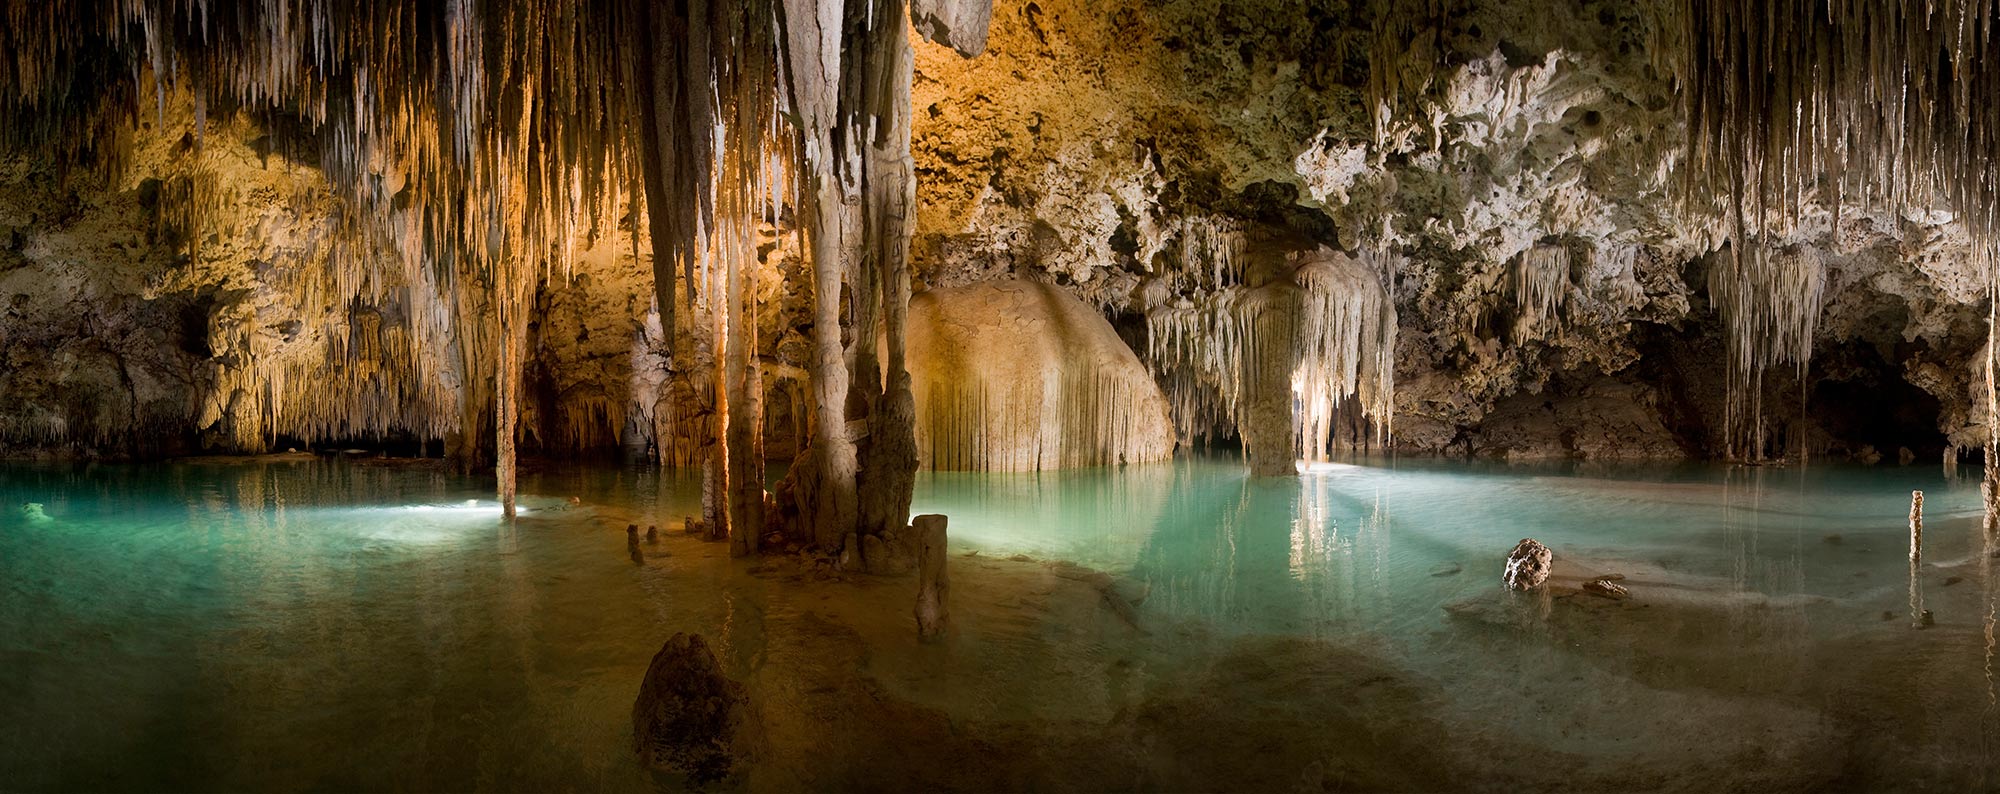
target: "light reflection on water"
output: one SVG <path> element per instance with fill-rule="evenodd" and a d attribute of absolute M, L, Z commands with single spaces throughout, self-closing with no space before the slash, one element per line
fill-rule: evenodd
<path fill-rule="evenodd" d="M 921 475 L 914 509 L 947 514 L 956 551 L 1077 562 L 1144 583 L 1143 619 L 1152 636 L 1289 635 L 1366 648 L 1444 688 L 1437 709 L 1448 718 L 1611 759 L 1684 740 L 1690 713 L 1758 729 L 1803 721 L 1869 721 L 1905 747 L 1974 769 L 1957 780 L 1989 780 L 2000 702 L 1994 683 L 1996 584 L 1978 519 L 1977 479 L 1947 480 L 1934 468 L 1529 467 L 1381 460 L 1318 467 L 1297 478 L 1249 478 L 1234 461 L 1194 458 L 1167 464 L 1042 474 Z M 699 500 L 695 483 L 643 469 L 573 468 L 529 476 L 523 519 L 504 523 L 483 482 L 439 470 L 310 463 L 0 469 L 0 788 L 212 788 L 217 785 L 352 788 L 633 787 L 623 730 L 637 676 L 665 632 L 707 631 L 736 670 L 766 664 L 768 633 L 794 631 L 797 608 L 778 605 L 769 584 L 709 568 L 648 569 L 623 559 L 625 522 L 675 527 Z M 1571 617 L 1544 595 L 1495 602 L 1502 556 L 1523 536 L 1549 543 L 1559 557 L 1630 575 L 1638 600 L 1695 605 L 1662 618 Z M 1920 633 L 1907 627 L 1906 514 L 1910 489 L 1927 491 L 1926 565 L 1915 583 L 1940 626 Z M 1446 608 L 1469 602 L 1539 609 L 1535 622 L 1503 610 L 1480 622 L 1448 619 Z M 1028 627 L 1022 645 L 1047 656 L 1119 651 L 1049 647 L 1048 627 Z"/>

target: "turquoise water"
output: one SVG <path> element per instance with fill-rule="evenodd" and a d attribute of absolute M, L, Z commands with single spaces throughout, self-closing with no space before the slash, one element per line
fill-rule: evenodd
<path fill-rule="evenodd" d="M 1993 676 L 1995 583 L 1978 519 L 1976 479 L 1946 479 L 1936 468 L 1515 467 L 1429 461 L 1370 461 L 1318 467 L 1297 479 L 1249 479 L 1232 460 L 1193 458 L 1168 464 L 1035 475 L 934 474 L 920 478 L 915 509 L 948 514 L 954 551 L 988 560 L 1066 561 L 1123 576 L 1139 595 L 1136 624 L 1055 611 L 1005 619 L 960 600 L 962 644 L 940 652 L 870 646 L 859 665 L 888 691 L 969 721 L 1076 712 L 1033 683 L 1061 675 L 1109 720 L 1134 676 L 1164 689 L 1244 637 L 1300 637 L 1362 652 L 1424 689 L 1423 711 L 1458 736 L 1568 754 L 1548 780 L 1735 780 L 1840 785 L 1896 780 L 1961 789 L 1994 786 L 2000 721 Z M 672 531 L 697 503 L 694 482 L 641 467 L 564 467 L 524 477 L 524 516 L 504 522 L 485 482 L 428 467 L 294 460 L 131 466 L 0 466 L 0 789 L 643 790 L 659 784 L 634 769 L 626 743 L 631 699 L 650 654 L 674 630 L 709 633 L 732 669 L 786 708 L 773 722 L 811 724 L 817 693 L 785 689 L 799 670 L 786 642 L 808 658 L 903 631 L 904 606 L 875 625 L 799 638 L 847 599 L 900 598 L 873 584 L 795 585 Z M 1501 558 L 1523 536 L 1547 542 L 1563 565 L 1628 576 L 1632 602 L 1505 595 L 1498 586 Z M 1912 588 L 1905 521 L 1911 489 L 1927 491 L 1926 555 Z M 761 788 L 825 785 L 778 748 Z M 637 565 L 626 555 L 623 527 L 632 521 L 673 534 Z M 1011 583 L 955 573 L 955 598 L 1011 599 Z M 940 675 L 1001 682 L 974 698 L 925 697 Z M 1264 709 L 1248 692 L 1231 708 Z M 904 670 L 906 657 L 942 670 Z M 1937 625 L 1912 627 L 1923 608 Z"/>

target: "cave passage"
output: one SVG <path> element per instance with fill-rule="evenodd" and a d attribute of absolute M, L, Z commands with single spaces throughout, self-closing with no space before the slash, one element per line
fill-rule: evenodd
<path fill-rule="evenodd" d="M 33 791 L 2000 790 L 1995 628 L 2000 606 L 2000 87 L 2000 0 L 1793 3 L 1522 0 L 0 0 L 0 789 Z"/>

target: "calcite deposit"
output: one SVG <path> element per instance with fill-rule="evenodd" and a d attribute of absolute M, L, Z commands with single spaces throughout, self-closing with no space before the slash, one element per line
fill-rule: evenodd
<path fill-rule="evenodd" d="M 1096 311 L 1157 388 L 1130 387 L 1133 441 L 1054 438 L 1070 424 L 1045 423 L 1006 445 L 1039 450 L 1002 468 L 1037 468 L 1159 458 L 1166 444 L 1242 446 L 1262 472 L 1351 449 L 1523 458 L 1792 458 L 1901 450 L 1926 463 L 1986 444 L 1986 258 L 1964 194 L 1781 189 L 1789 210 L 1745 238 L 1716 188 L 1688 199 L 1725 135 L 1714 108 L 1690 122 L 1683 11 L 1655 4 L 1470 0 L 1432 5 L 1211 0 L 974 2 L 924 1 L 833 43 L 853 70 L 909 71 L 909 86 L 810 98 L 806 78 L 855 81 L 858 74 L 806 74 L 782 92 L 750 76 L 826 41 L 775 39 L 756 16 L 715 16 L 713 64 L 652 62 L 659 86 L 536 84 L 555 98 L 518 124 L 578 168 L 510 172 L 530 157 L 508 153 L 469 186 L 533 180 L 532 202 L 495 211 L 452 204 L 462 173 L 419 146 L 485 134 L 450 117 L 422 136 L 417 117 L 352 121 L 285 89 L 285 69 L 247 74 L 228 91 L 160 55 L 178 45 L 135 38 L 53 48 L 20 28 L 16 50 L 66 65 L 87 52 L 129 52 L 141 74 L 102 96 L 40 73 L 9 72 L 15 100 L 0 166 L 0 442 L 11 450 L 115 457 L 364 444 L 492 460 L 496 430 L 529 453 L 622 448 L 683 468 L 802 456 L 819 469 L 782 515 L 859 511 L 820 480 L 905 476 L 896 351 L 864 340 L 901 337 L 900 287 L 948 292 L 991 283 L 1034 283 Z M 711 120 L 722 136 L 688 153 L 661 142 L 690 130 L 633 127 L 634 150 L 584 120 L 699 91 L 736 116 Z M 585 42 L 635 34 L 584 20 L 473 19 L 504 39 L 545 24 Z M 887 125 L 873 142 L 831 161 L 838 113 L 862 113 Z M 607 56 L 517 52 L 578 76 L 626 68 Z M 474 243 L 548 253 L 471 266 L 449 254 Z M 632 158 L 648 150 L 678 158 L 673 173 L 645 174 Z M 477 74 L 439 62 L 445 82 L 484 92 Z M 1152 439 L 1153 394 L 1163 397 L 1173 429 Z M 647 208 L 690 190 L 705 197 L 663 215 Z M 130 2 L 133 21 L 182 13 Z M 838 238 L 846 270 L 817 267 Z M 746 522 L 762 498 L 744 493 L 732 502 Z M 906 167 L 915 185 L 907 199 L 890 187 Z M 54 99 L 99 109 L 62 118 Z M 311 26 L 287 22 L 280 32 L 315 41 Z M 411 97 L 407 114 L 452 111 Z M 804 137 L 766 133 L 797 120 Z"/>

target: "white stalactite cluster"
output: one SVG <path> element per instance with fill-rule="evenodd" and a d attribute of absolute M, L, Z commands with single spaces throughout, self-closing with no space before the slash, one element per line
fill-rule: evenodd
<path fill-rule="evenodd" d="M 1182 297 L 1147 310 L 1147 360 L 1169 400 L 1177 429 L 1188 440 L 1232 432 L 1243 440 L 1254 462 L 1266 471 L 1287 471 L 1297 458 L 1325 459 L 1333 449 L 1386 445 L 1393 424 L 1395 308 L 1386 286 L 1398 265 L 1395 255 L 1367 252 L 1358 257 L 1324 250 L 1294 258 L 1289 279 L 1254 287 L 1230 285 L 1193 299 Z"/>
<path fill-rule="evenodd" d="M 709 423 L 698 451 L 656 433 L 664 460 L 696 458 L 730 488 L 727 520 L 750 525 L 740 539 L 753 551 L 764 504 L 757 273 L 790 211 L 810 246 L 816 315 L 813 445 L 802 480 L 806 523 L 844 534 L 860 523 L 903 524 L 909 495 L 909 392 L 901 361 L 913 176 L 909 155 L 910 16 L 906 0 L 802 3 L 746 0 L 657 4 L 639 0 L 453 0 L 436 6 L 377 0 L 81 0 L 6 4 L 0 46 L 0 124 L 15 147 L 48 153 L 63 171 L 115 179 L 132 138 L 124 121 L 147 111 L 162 120 L 178 95 L 193 107 L 187 166 L 161 187 L 155 234 L 179 239 L 191 260 L 205 257 L 214 216 L 237 202 L 203 165 L 213 126 L 246 117 L 302 128 L 336 194 L 325 233 L 288 254 L 313 308 L 345 320 L 282 332 L 326 335 L 319 348 L 271 342 L 272 324 L 229 307 L 230 332 L 215 334 L 214 396 L 201 410 L 242 448 L 257 448 L 279 433 L 338 438 L 398 431 L 453 438 L 453 452 L 470 461 L 492 437 L 503 501 L 512 509 L 515 442 L 535 427 L 525 384 L 540 297 L 573 276 L 588 252 L 619 248 L 622 226 L 634 250 L 651 243 L 660 336 L 681 375 L 700 410 L 672 421 Z M 544 430 L 569 443 L 623 432 L 629 406 L 600 391 L 574 395 Z M 986 2 L 925 0 L 920 32 L 968 54 L 984 49 Z M 872 409 L 864 461 L 846 432 L 850 365 L 864 388 L 855 393 Z M 843 329 L 870 340 L 885 323 L 891 340 L 886 363 L 843 350 Z M 882 494 L 880 510 L 852 503 L 857 482 Z"/>
<path fill-rule="evenodd" d="M 910 357 L 916 412 L 916 441 L 923 465 L 935 470 L 1035 471 L 1156 461 L 1170 458 L 1175 448 L 1174 433 L 1159 386 L 1107 322 L 1084 303 L 1055 287 L 1035 282 L 1001 281 L 923 293 L 912 302 Z"/>
<path fill-rule="evenodd" d="M 1551 330 L 1559 326 L 1558 312 L 1566 301 L 1571 284 L 1571 266 L 1569 251 L 1560 245 L 1542 244 L 1529 248 L 1516 259 L 1513 268 L 1512 288 L 1517 308 L 1520 312 L 1519 326 L 1527 337 L 1537 336 L 1545 330 Z"/>
<path fill-rule="evenodd" d="M 1393 300 L 1383 283 L 1393 280 L 1399 261 L 1394 255 L 1365 252 L 1359 257 L 1325 256 L 1300 264 L 1293 276 L 1302 293 L 1296 324 L 1292 386 L 1297 404 L 1294 428 L 1300 435 L 1297 448 L 1302 458 L 1326 461 L 1333 446 L 1365 446 L 1385 448 L 1393 429 L 1394 385 L 1394 355 L 1397 321 Z M 1346 432 L 1354 425 L 1362 426 L 1360 432 Z"/>
<path fill-rule="evenodd" d="M 1723 257 L 1711 267 L 1708 286 L 1710 298 L 1724 324 L 1728 343 L 1726 440 L 1730 457 L 1758 461 L 1774 452 L 1781 456 L 1786 450 L 1770 450 L 1763 408 L 1764 376 L 1771 368 L 1793 364 L 1802 391 L 1825 290 L 1825 266 L 1817 253 L 1800 245 L 1775 251 L 1760 250 L 1756 255 Z"/>
<path fill-rule="evenodd" d="M 2000 278 L 1994 267 L 2000 236 L 2000 102 L 2000 35 L 1991 3 L 1917 0 L 1836 0 L 1830 2 L 1727 0 L 1685 0 L 1653 49 L 1662 71 L 1676 75 L 1690 142 L 1682 192 L 1693 223 L 1720 216 L 1730 225 L 1732 261 L 1710 283 L 1730 292 L 1714 296 L 1732 335 L 1732 383 L 1759 389 L 1761 367 L 1784 360 L 1806 367 L 1813 321 L 1819 304 L 1819 266 L 1804 258 L 1770 250 L 1786 244 L 1812 206 L 1831 209 L 1831 228 L 1838 234 L 1843 205 L 1922 210 L 1941 197 L 1974 235 L 1992 296 L 2000 296 Z M 1732 441 L 1753 457 L 1763 454 L 1761 409 L 1752 404 L 1746 421 L 1731 420 Z M 1989 442 L 1988 471 L 2000 470 Z M 1989 412 L 1988 427 L 2000 426 L 2000 413 Z M 1768 297 L 1746 294 L 1747 290 L 1772 290 Z"/>

